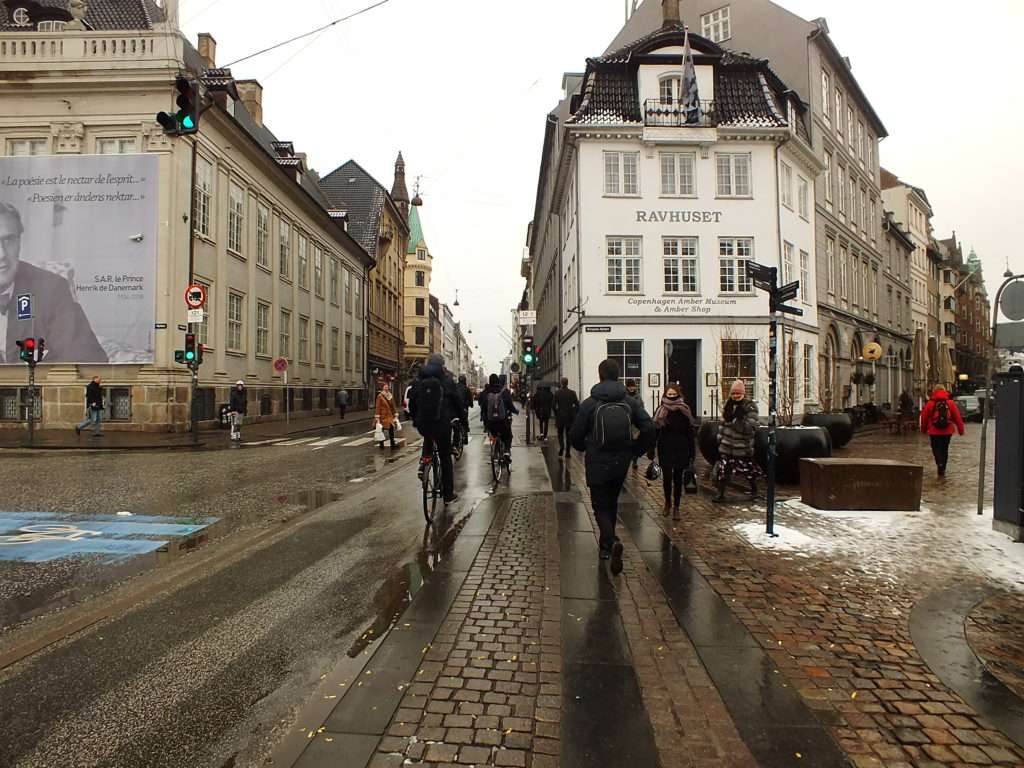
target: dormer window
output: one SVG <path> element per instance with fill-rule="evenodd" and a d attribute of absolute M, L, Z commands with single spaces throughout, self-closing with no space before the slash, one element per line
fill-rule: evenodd
<path fill-rule="evenodd" d="M 64 31 L 66 26 L 67 21 L 55 20 L 47 20 L 45 21 L 40 21 L 37 28 L 39 32 L 55 32 Z"/>
<path fill-rule="evenodd" d="M 30 25 L 31 21 L 28 11 L 24 8 L 18 7 L 20 8 L 15 9 L 12 15 L 12 18 L 16 26 L 26 26 Z"/>
<path fill-rule="evenodd" d="M 681 94 L 681 78 L 678 76 L 665 76 L 660 79 L 659 86 L 659 100 L 661 104 L 670 105 L 679 102 Z"/>

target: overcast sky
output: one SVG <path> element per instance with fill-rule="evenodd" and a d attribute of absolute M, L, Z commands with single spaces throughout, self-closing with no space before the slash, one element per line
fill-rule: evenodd
<path fill-rule="evenodd" d="M 586 57 L 600 55 L 624 22 L 624 0 L 391 0 L 386 5 L 307 40 L 233 67 L 235 78 L 258 78 L 264 86 L 264 114 L 267 127 L 308 155 L 311 166 L 323 175 L 353 157 L 390 189 L 395 155 L 403 150 L 411 183 L 422 175 L 423 227 L 435 261 L 431 292 L 451 305 L 458 289 L 457 317 L 467 325 L 489 371 L 509 349 L 497 328 L 511 330 L 511 311 L 525 288 L 519 273 L 527 225 L 532 215 L 545 116 L 560 98 L 562 72 L 583 70 Z M 881 147 L 882 163 L 902 178 L 925 189 L 935 210 L 935 234 L 947 238 L 951 229 L 982 258 L 988 287 L 993 294 L 1007 263 L 1024 272 L 1019 232 L 1024 171 L 1019 135 L 1024 119 L 1024 102 L 1019 95 L 1019 41 L 1024 38 L 1024 1 L 978 0 L 970 4 L 924 0 L 785 0 L 780 4 L 807 19 L 825 16 L 837 47 L 852 60 L 856 77 L 891 134 Z M 181 0 L 181 25 L 191 40 L 204 30 L 215 35 L 220 66 L 371 4 L 368 0 Z"/>

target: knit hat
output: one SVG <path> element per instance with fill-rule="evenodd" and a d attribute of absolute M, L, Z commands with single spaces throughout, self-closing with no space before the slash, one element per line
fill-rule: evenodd
<path fill-rule="evenodd" d="M 732 383 L 730 390 L 730 396 L 738 393 L 745 398 L 746 393 L 746 389 L 745 384 L 742 380 L 737 379 Z"/>

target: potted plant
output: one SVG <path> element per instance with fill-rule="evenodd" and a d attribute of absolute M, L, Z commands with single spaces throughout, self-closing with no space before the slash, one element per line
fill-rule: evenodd
<path fill-rule="evenodd" d="M 867 373 L 864 377 L 864 384 L 869 387 L 874 386 L 876 379 L 875 375 L 872 373 Z"/>

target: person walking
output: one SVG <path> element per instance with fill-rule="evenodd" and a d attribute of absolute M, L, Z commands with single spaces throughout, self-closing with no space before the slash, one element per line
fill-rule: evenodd
<path fill-rule="evenodd" d="M 511 459 L 512 427 L 511 429 L 512 416 L 519 413 L 511 393 L 496 374 L 490 374 L 488 385 L 480 394 L 478 400 L 481 411 L 481 418 L 488 433 L 501 439 L 503 451 L 506 460 L 510 465 Z"/>
<path fill-rule="evenodd" d="M 694 418 L 691 410 L 684 400 L 680 386 L 671 382 L 666 388 L 659 406 L 655 413 L 654 420 L 658 428 L 657 445 L 658 458 L 663 471 L 664 502 L 663 515 L 668 516 L 671 510 L 673 520 L 679 520 L 683 486 L 684 472 L 692 469 L 695 453 Z"/>
<path fill-rule="evenodd" d="M 104 405 L 101 383 L 101 377 L 95 375 L 86 388 L 85 401 L 87 412 L 86 418 L 80 423 L 75 426 L 76 435 L 80 436 L 83 429 L 88 425 L 93 424 L 93 437 L 102 437 L 102 417 Z"/>
<path fill-rule="evenodd" d="M 349 401 L 349 396 L 347 390 L 343 389 L 339 389 L 336 395 L 336 403 L 339 410 L 339 419 L 344 421 Z"/>
<path fill-rule="evenodd" d="M 562 378 L 559 389 L 553 396 L 553 406 L 559 443 L 559 457 L 570 455 L 571 445 L 568 440 L 568 434 L 571 429 L 579 408 L 579 400 L 576 392 L 568 387 L 569 383 L 568 378 Z"/>
<path fill-rule="evenodd" d="M 398 418 L 397 408 L 389 383 L 384 383 L 376 399 L 375 408 L 375 426 L 379 424 L 390 443 L 392 449 L 397 447 L 395 440 L 395 424 Z M 379 446 L 383 451 L 384 445 L 384 438 L 379 439 Z"/>
<path fill-rule="evenodd" d="M 229 401 L 230 439 L 237 442 L 241 440 L 240 428 L 247 412 L 247 394 L 245 388 L 244 381 L 238 380 L 235 386 L 231 391 Z"/>
<path fill-rule="evenodd" d="M 419 372 L 418 377 L 409 394 L 409 411 L 414 425 L 423 437 L 422 457 L 430 456 L 436 447 L 441 463 L 442 496 L 446 505 L 455 502 L 459 496 L 455 493 L 452 454 L 452 421 L 456 419 L 464 423 L 467 419 L 465 406 L 452 377 L 444 368 L 444 357 L 433 353 Z M 420 471 L 424 468 L 421 462 Z"/>
<path fill-rule="evenodd" d="M 623 548 L 615 534 L 619 498 L 631 461 L 646 452 L 655 439 L 655 425 L 638 399 L 627 396 L 626 388 L 619 382 L 619 364 L 607 358 L 598 366 L 599 383 L 592 388 L 590 395 L 580 406 L 570 434 L 571 444 L 577 450 L 585 453 L 586 479 L 600 533 L 599 547 L 601 560 L 610 560 L 611 572 L 615 575 L 621 573 Z M 634 429 L 639 435 L 634 439 Z"/>
<path fill-rule="evenodd" d="M 539 423 L 539 438 L 546 441 L 548 437 L 548 427 L 552 412 L 553 396 L 550 388 L 546 385 L 540 385 L 535 394 L 533 400 L 533 407 Z"/>
<path fill-rule="evenodd" d="M 634 379 L 627 379 L 625 383 L 626 394 L 630 397 L 636 399 L 638 403 L 643 404 L 643 402 L 639 395 L 637 383 Z M 631 465 L 634 472 L 638 471 L 639 457 L 634 457 Z"/>
<path fill-rule="evenodd" d="M 920 419 L 921 431 L 929 436 L 938 476 L 943 478 L 946 472 L 951 438 L 955 430 L 960 436 L 964 436 L 965 428 L 961 412 L 955 402 L 944 388 L 940 386 L 935 389 L 932 396 L 922 410 Z"/>
<path fill-rule="evenodd" d="M 722 504 L 725 500 L 725 490 L 732 475 L 737 474 L 746 476 L 749 482 L 749 496 L 752 501 L 757 495 L 756 480 L 759 470 L 754 458 L 754 443 L 758 421 L 758 410 L 756 404 L 746 398 L 746 386 L 742 380 L 736 379 L 730 388 L 730 396 L 723 410 L 723 421 L 719 428 L 718 438 L 719 460 L 716 466 L 716 476 L 718 492 L 712 501 Z"/>

